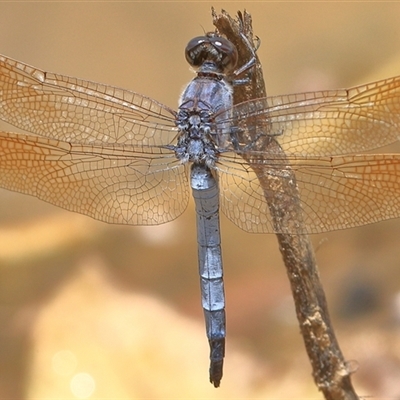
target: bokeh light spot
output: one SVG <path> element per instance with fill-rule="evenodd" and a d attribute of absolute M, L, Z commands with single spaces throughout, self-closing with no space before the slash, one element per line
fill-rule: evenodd
<path fill-rule="evenodd" d="M 90 374 L 86 373 L 79 373 L 75 374 L 71 380 L 70 387 L 72 394 L 77 398 L 82 399 L 86 399 L 90 397 L 94 393 L 96 386 L 95 380 Z"/>

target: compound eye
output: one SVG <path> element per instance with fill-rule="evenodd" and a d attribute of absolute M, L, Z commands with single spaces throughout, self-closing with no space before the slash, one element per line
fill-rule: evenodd
<path fill-rule="evenodd" d="M 218 49 L 221 55 L 221 62 L 225 72 L 229 72 L 233 71 L 237 64 L 238 60 L 238 53 L 236 47 L 228 40 L 222 37 L 215 36 L 210 38 L 210 41 L 216 49 Z"/>
<path fill-rule="evenodd" d="M 214 63 L 217 69 L 222 72 L 231 72 L 235 67 L 238 60 L 238 54 L 236 48 L 231 42 L 224 38 L 211 34 L 208 36 L 200 36 L 191 40 L 186 47 L 185 54 L 186 59 L 189 64 L 194 67 L 201 67 L 204 63 L 209 62 Z"/>
<path fill-rule="evenodd" d="M 185 56 L 187 61 L 190 65 L 194 67 L 198 67 L 202 65 L 204 61 L 204 54 L 207 44 L 209 44 L 209 38 L 204 36 L 200 36 L 194 38 L 190 40 L 186 47 L 185 52 Z"/>

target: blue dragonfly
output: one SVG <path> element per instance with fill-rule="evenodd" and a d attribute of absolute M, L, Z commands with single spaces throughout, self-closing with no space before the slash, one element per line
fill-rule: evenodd
<path fill-rule="evenodd" d="M 197 71 L 195 77 L 183 91 L 177 111 L 136 92 L 48 72 L 0 55 L 0 119 L 30 133 L 25 135 L 0 131 L 0 187 L 31 195 L 58 206 L 108 223 L 135 225 L 156 225 L 172 221 L 184 212 L 188 204 L 190 186 L 196 206 L 199 268 L 203 306 L 210 349 L 210 380 L 217 388 L 221 382 L 225 349 L 225 305 L 219 221 L 219 208 L 236 225 L 247 232 L 297 234 L 292 225 L 277 226 L 270 214 L 267 199 L 273 190 L 285 206 L 299 200 L 302 213 L 301 232 L 307 234 L 354 227 L 400 216 L 400 154 L 358 154 L 398 141 L 400 129 L 400 76 L 344 90 L 334 90 L 269 97 L 233 104 L 233 85 L 246 83 L 246 74 L 251 73 L 252 61 L 241 66 L 234 44 L 216 34 L 208 34 L 191 40 L 186 48 L 186 59 Z M 296 190 L 290 194 L 277 184 L 264 187 L 261 170 L 272 183 L 275 177 L 288 180 Z M 268 150 L 271 139 L 276 141 L 285 153 L 284 157 Z"/>

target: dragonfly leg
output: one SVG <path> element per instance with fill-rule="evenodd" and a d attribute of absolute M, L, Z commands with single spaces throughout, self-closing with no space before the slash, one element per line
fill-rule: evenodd
<path fill-rule="evenodd" d="M 256 46 L 252 45 L 248 39 L 243 32 L 240 32 L 240 36 L 248 49 L 251 55 L 250 60 L 243 64 L 240 68 L 236 69 L 230 77 L 231 81 L 230 81 L 233 86 L 246 85 L 251 82 L 251 78 L 252 70 L 257 64 L 256 51 L 259 46 L 259 38 Z M 237 78 L 244 75 L 246 75 L 242 78 Z"/>

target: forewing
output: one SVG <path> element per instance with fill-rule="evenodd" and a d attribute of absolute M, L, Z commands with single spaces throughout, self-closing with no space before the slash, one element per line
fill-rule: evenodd
<path fill-rule="evenodd" d="M 174 122 L 175 113 L 167 107 L 149 98 L 127 90 L 43 71 L 7 57 L 0 55 L 0 119 L 31 133 L 72 143 L 89 144 L 100 142 L 150 146 L 157 145 L 167 145 L 174 141 L 177 132 Z"/>
<path fill-rule="evenodd" d="M 248 101 L 235 106 L 231 112 L 232 116 L 228 121 L 221 121 L 221 128 L 229 122 L 236 127 L 236 131 L 247 149 L 260 150 L 259 143 L 263 135 L 273 136 L 279 143 L 286 155 L 319 156 L 340 155 L 366 151 L 381 147 L 399 140 L 400 136 L 400 76 L 344 90 L 323 91 L 272 97 Z M 226 111 L 220 120 L 229 115 Z M 256 145 L 251 140 L 258 141 Z"/>
<path fill-rule="evenodd" d="M 158 149 L 158 155 L 145 146 L 140 147 L 112 145 L 95 146 L 74 144 L 41 137 L 0 132 L 0 187 L 32 195 L 68 210 L 88 215 L 96 219 L 110 223 L 141 225 L 156 225 L 173 220 L 184 211 L 188 204 L 187 174 L 183 165 L 177 161 L 173 153 L 163 149 Z"/>

